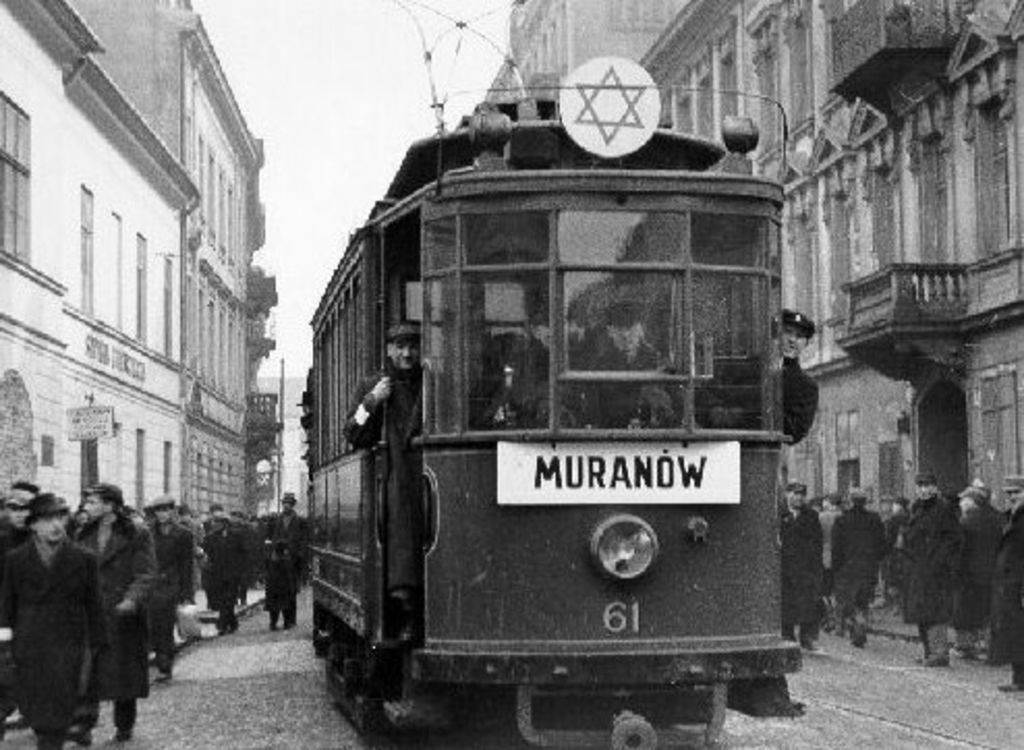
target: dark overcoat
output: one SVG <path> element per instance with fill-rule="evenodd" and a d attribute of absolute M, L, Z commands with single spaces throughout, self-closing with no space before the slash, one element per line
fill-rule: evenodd
<path fill-rule="evenodd" d="M 300 575 L 304 567 L 307 555 L 308 533 L 307 520 L 293 513 L 289 514 L 282 513 L 271 520 L 267 527 L 265 538 L 272 545 L 277 542 L 283 542 L 288 550 L 289 558 L 296 575 Z"/>
<path fill-rule="evenodd" d="M 278 544 L 271 548 L 266 558 L 265 609 L 270 612 L 275 612 L 284 610 L 294 606 L 298 588 L 298 578 L 293 560 L 287 547 L 282 544 Z"/>
<path fill-rule="evenodd" d="M 951 619 L 954 592 L 961 545 L 961 531 L 955 512 L 947 502 L 937 497 L 916 500 L 911 507 L 910 516 L 904 531 L 904 558 L 906 565 L 904 587 L 904 618 L 907 623 L 933 625 L 949 623 Z"/>
<path fill-rule="evenodd" d="M 782 621 L 784 625 L 796 625 L 802 623 L 816 622 L 820 615 L 818 610 L 823 575 L 822 552 L 823 539 L 821 525 L 816 511 L 810 508 L 802 508 L 794 515 L 787 511 L 783 513 L 780 526 L 782 569 Z"/>
<path fill-rule="evenodd" d="M 212 522 L 206 531 L 203 546 L 206 558 L 203 580 L 208 605 L 211 609 L 220 610 L 233 607 L 237 599 L 241 582 L 246 572 L 248 561 L 247 541 L 245 537 L 245 531 L 240 524 L 225 519 Z"/>
<path fill-rule="evenodd" d="M 70 542 L 60 548 L 49 567 L 45 566 L 33 541 L 13 549 L 6 557 L 5 574 L 0 592 L 0 626 L 14 629 L 13 652 L 15 667 L 15 696 L 18 706 L 34 729 L 45 731 L 63 730 L 70 725 L 78 700 L 83 658 L 87 652 L 101 650 L 106 644 L 106 632 L 101 607 L 97 561 L 92 553 Z"/>
<path fill-rule="evenodd" d="M 817 384 L 802 369 L 797 358 L 784 358 L 782 373 L 783 399 L 784 408 L 783 423 L 784 432 L 792 438 L 793 445 L 804 439 L 812 427 L 818 407 L 819 391 Z"/>
<path fill-rule="evenodd" d="M 993 582 L 992 613 L 990 659 L 993 663 L 1024 663 L 1024 592 L 1024 507 L 1013 514 L 1011 521 L 1003 529 L 997 551 Z"/>
<path fill-rule="evenodd" d="M 344 428 L 347 439 L 355 448 L 372 448 L 381 438 L 382 432 L 387 445 L 388 475 L 386 486 L 387 570 L 388 588 L 418 588 L 421 584 L 421 541 L 423 525 L 421 496 L 422 490 L 422 452 L 412 444 L 413 438 L 420 434 L 422 425 L 421 385 L 422 375 L 419 367 L 407 371 L 397 370 L 389 365 L 384 372 L 361 383 L 354 396 L 355 408 L 348 414 Z M 383 375 L 391 377 L 392 391 L 385 404 L 374 404 L 367 396 Z M 356 418 L 360 404 L 370 414 L 361 426 Z"/>
<path fill-rule="evenodd" d="M 886 543 L 884 526 L 878 514 L 855 505 L 844 512 L 836 519 L 832 529 L 832 566 L 834 578 L 834 592 L 839 603 L 845 607 L 864 608 L 869 605 L 873 597 L 878 578 L 879 565 L 886 552 Z"/>
<path fill-rule="evenodd" d="M 967 512 L 961 520 L 963 543 L 959 566 L 959 583 L 954 602 L 953 627 L 962 630 L 976 630 L 988 626 L 991 608 L 992 584 L 996 561 L 996 553 L 1001 537 L 1005 517 L 988 504 L 984 503 Z"/>
<path fill-rule="evenodd" d="M 123 700 L 147 697 L 149 690 L 148 661 L 149 648 L 147 606 L 156 571 L 156 560 L 152 538 L 147 527 L 119 515 L 111 527 L 111 535 L 104 549 L 98 550 L 99 521 L 92 521 L 81 530 L 79 542 L 98 555 L 100 592 L 104 619 L 109 639 L 109 646 L 99 651 L 94 670 L 94 699 L 99 700 Z M 131 613 L 119 614 L 114 610 L 121 601 L 132 604 Z"/>

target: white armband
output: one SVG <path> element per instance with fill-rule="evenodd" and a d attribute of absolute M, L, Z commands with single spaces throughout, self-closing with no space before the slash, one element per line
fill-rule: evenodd
<path fill-rule="evenodd" d="M 10 642 L 13 638 L 13 632 L 11 628 L 0 628 L 0 642 Z"/>
<path fill-rule="evenodd" d="M 361 402 L 353 416 L 356 425 L 361 426 L 365 425 L 371 416 L 369 412 Z"/>

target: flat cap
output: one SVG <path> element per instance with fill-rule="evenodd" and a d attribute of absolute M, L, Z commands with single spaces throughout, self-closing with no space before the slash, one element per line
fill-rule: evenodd
<path fill-rule="evenodd" d="M 119 507 L 124 507 L 124 498 L 121 488 L 115 485 L 107 483 L 98 483 L 86 488 L 85 495 L 97 495 L 102 501 L 112 503 Z"/>
<path fill-rule="evenodd" d="M 1024 491 L 1024 476 L 1020 475 L 1012 475 L 1004 477 L 1003 486 L 1004 491 Z"/>
<path fill-rule="evenodd" d="M 386 339 L 389 342 L 412 338 L 419 339 L 421 334 L 421 327 L 419 323 L 414 321 L 404 321 L 392 325 L 388 328 Z"/>
<path fill-rule="evenodd" d="M 937 480 L 935 474 L 930 471 L 921 471 L 916 474 L 915 481 L 915 485 L 937 485 Z"/>
<path fill-rule="evenodd" d="M 958 494 L 959 499 L 969 499 L 978 502 L 988 502 L 990 495 L 989 490 L 984 487 L 971 484 Z"/>
<path fill-rule="evenodd" d="M 782 310 L 782 323 L 784 327 L 792 327 L 797 329 L 804 337 L 809 338 L 813 336 L 816 331 L 816 327 L 812 319 L 800 312 L 787 309 Z"/>
<path fill-rule="evenodd" d="M 176 502 L 175 498 L 169 495 L 161 495 L 147 502 L 143 508 L 147 511 L 153 511 L 163 509 L 172 509 L 176 506 Z"/>
<path fill-rule="evenodd" d="M 800 494 L 807 494 L 807 486 L 803 483 L 794 481 L 788 483 L 786 487 L 786 492 L 792 492 Z"/>

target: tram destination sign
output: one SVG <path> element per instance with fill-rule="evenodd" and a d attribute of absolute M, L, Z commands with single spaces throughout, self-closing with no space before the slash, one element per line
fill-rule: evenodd
<path fill-rule="evenodd" d="M 612 442 L 521 443 L 498 442 L 497 483 L 499 505 L 654 504 L 738 504 L 740 500 L 740 449 L 738 441 L 724 442 L 654 443 Z"/>
<path fill-rule="evenodd" d="M 81 441 L 114 436 L 114 406 L 86 406 L 84 407 L 71 408 L 67 410 L 68 424 L 68 439 L 74 441 Z"/>

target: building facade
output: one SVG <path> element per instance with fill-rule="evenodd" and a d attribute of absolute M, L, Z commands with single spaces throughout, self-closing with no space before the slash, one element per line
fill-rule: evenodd
<path fill-rule="evenodd" d="M 262 454 L 257 453 L 279 429 L 277 422 L 265 420 L 265 399 L 257 397 L 255 370 L 275 344 L 265 333 L 268 312 L 277 302 L 275 281 L 252 264 L 253 255 L 264 245 L 264 212 L 259 193 L 259 174 L 263 164 L 263 143 L 251 134 L 203 25 L 188 0 L 72 0 L 106 45 L 104 64 L 190 174 L 201 196 L 182 229 L 182 262 L 180 270 L 182 336 L 180 386 L 185 415 L 183 428 L 182 499 L 202 510 L 214 501 L 234 509 L 252 505 L 247 482 Z M 247 416 L 250 403 L 256 414 Z"/>
<path fill-rule="evenodd" d="M 1019 113 L 1024 3 L 1007 0 L 918 0 L 910 4 L 884 0 L 691 0 L 663 27 L 639 58 L 663 90 L 664 125 L 714 138 L 725 114 L 751 116 L 761 127 L 761 144 L 746 162 L 726 165 L 782 179 L 785 189 L 783 275 L 785 304 L 810 314 L 818 323 L 818 334 L 804 355 L 804 365 L 820 385 L 820 408 L 813 432 L 788 455 L 788 471 L 820 494 L 860 485 L 879 496 L 910 495 L 916 470 L 935 470 L 944 491 L 954 492 L 976 477 L 998 488 L 1002 477 L 1024 469 L 1021 366 L 1024 343 L 1022 240 L 1024 233 L 1024 123 Z M 533 38 L 533 48 L 515 50 L 522 71 L 529 74 L 532 59 L 578 60 L 565 33 Z M 553 0 L 527 6 L 536 20 L 573 4 Z M 545 37 L 568 47 L 551 53 Z M 587 49 L 588 55 L 613 53 L 610 48 Z"/>
<path fill-rule="evenodd" d="M 179 267 L 181 227 L 198 194 L 188 174 L 98 63 L 102 43 L 68 4 L 57 2 L 0 4 L 0 240 L 0 485 L 27 479 L 73 500 L 84 486 L 99 479 L 121 484 L 128 501 L 139 505 L 150 495 L 180 491 L 182 458 L 179 362 L 181 346 Z"/>

